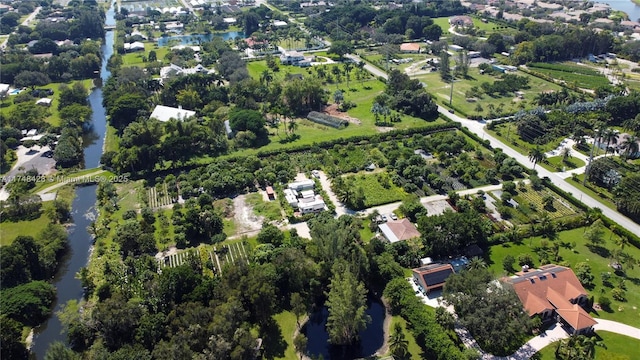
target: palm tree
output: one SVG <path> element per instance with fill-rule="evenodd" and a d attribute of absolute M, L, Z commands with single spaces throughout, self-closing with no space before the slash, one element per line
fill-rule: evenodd
<path fill-rule="evenodd" d="M 295 134 L 295 130 L 298 128 L 298 124 L 292 118 L 288 125 L 289 129 L 289 130 L 293 135 Z"/>
<path fill-rule="evenodd" d="M 483 269 L 487 267 L 487 265 L 484 259 L 481 258 L 476 256 L 471 259 L 467 265 L 467 268 L 470 269 Z"/>
<path fill-rule="evenodd" d="M 480 103 L 477 103 L 476 108 L 475 106 L 475 110 L 478 114 L 479 117 L 480 115 L 484 110 Z"/>
<path fill-rule="evenodd" d="M 383 110 L 381 105 L 377 102 L 376 102 L 372 105 L 371 112 L 374 116 L 375 121 L 376 125 L 379 121 L 379 117 L 382 113 Z"/>
<path fill-rule="evenodd" d="M 606 143 L 605 154 L 605 158 L 609 149 L 609 146 L 613 140 L 614 141 L 617 137 L 617 136 L 616 132 L 612 129 L 607 128 L 603 130 L 602 135 L 602 141 Z"/>
<path fill-rule="evenodd" d="M 349 88 L 350 73 L 353 68 L 353 66 L 351 62 L 347 62 L 343 64 L 345 76 L 346 76 L 347 88 L 348 90 Z"/>
<path fill-rule="evenodd" d="M 408 346 L 408 342 L 405 337 L 401 326 L 399 323 L 395 323 L 393 332 L 390 339 L 390 349 L 394 359 L 400 360 L 409 359 Z"/>
<path fill-rule="evenodd" d="M 567 163 L 572 156 L 572 152 L 570 148 L 569 147 L 564 147 L 561 153 L 563 163 Z"/>
<path fill-rule="evenodd" d="M 273 75 L 270 70 L 266 69 L 261 73 L 260 78 L 260 82 L 261 84 L 265 84 L 268 86 L 273 79 Z"/>
<path fill-rule="evenodd" d="M 633 135 L 627 135 L 621 145 L 621 148 L 625 150 L 624 151 L 625 157 L 629 158 L 638 156 L 637 155 L 640 150 L 640 144 L 637 142 L 639 141 L 638 137 L 637 137 Z"/>
<path fill-rule="evenodd" d="M 533 170 L 538 163 L 546 158 L 545 154 L 542 149 L 538 146 L 537 146 L 529 151 L 529 160 L 533 162 L 534 163 Z"/>

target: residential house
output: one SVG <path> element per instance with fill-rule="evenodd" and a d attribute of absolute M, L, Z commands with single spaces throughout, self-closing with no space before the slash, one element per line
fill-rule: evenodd
<path fill-rule="evenodd" d="M 597 322 L 582 308 L 588 304 L 588 294 L 575 274 L 570 268 L 553 264 L 548 264 L 534 270 L 530 270 L 526 266 L 514 276 L 502 279 L 503 283 L 511 284 L 530 317 L 538 316 L 544 321 L 560 321 L 569 334 L 587 334 L 592 332 L 592 328 Z"/>
<path fill-rule="evenodd" d="M 298 52 L 292 51 L 284 51 L 280 56 L 280 62 L 284 65 L 296 65 L 301 62 L 305 60 L 305 58 L 303 54 Z"/>
<path fill-rule="evenodd" d="M 10 84 L 8 84 L 0 83 L 0 96 L 4 96 L 8 95 L 8 92 L 10 88 Z"/>
<path fill-rule="evenodd" d="M 42 105 L 40 106 L 50 107 L 52 103 L 52 99 L 48 98 L 42 98 L 36 101 L 36 105 Z"/>
<path fill-rule="evenodd" d="M 140 42 L 135 42 L 131 43 L 125 43 L 124 46 L 124 50 L 127 52 L 142 51 L 146 50 L 145 49 L 144 43 Z"/>
<path fill-rule="evenodd" d="M 316 195 L 312 197 L 303 198 L 299 199 L 298 203 L 298 207 L 300 211 L 303 215 L 305 214 L 321 212 L 321 211 L 325 210 L 326 205 L 321 196 L 320 195 Z"/>
<path fill-rule="evenodd" d="M 379 224 L 378 227 L 384 237 L 391 243 L 408 240 L 413 238 L 417 238 L 421 235 L 417 228 L 407 219 L 406 218 L 399 220 L 395 220 L 389 221 L 385 223 Z"/>
<path fill-rule="evenodd" d="M 453 26 L 473 27 L 473 21 L 471 17 L 469 16 L 455 16 L 449 19 L 449 24 Z"/>
<path fill-rule="evenodd" d="M 298 181 L 288 184 L 288 188 L 297 192 L 300 192 L 306 190 L 313 190 L 315 186 L 315 182 L 313 180 L 309 179 L 305 179 L 305 180 Z"/>
<path fill-rule="evenodd" d="M 404 53 L 419 53 L 420 51 L 420 44 L 416 43 L 404 43 L 400 45 L 400 51 Z"/>
<path fill-rule="evenodd" d="M 447 278 L 455 272 L 451 264 L 432 263 L 412 270 L 413 278 L 425 293 L 428 293 L 433 290 L 440 289 L 444 286 Z"/>
<path fill-rule="evenodd" d="M 157 105 L 150 116 L 150 119 L 156 119 L 162 122 L 166 122 L 172 119 L 176 119 L 180 121 L 183 121 L 195 116 L 196 112 L 194 111 L 182 109 L 181 105 L 177 108 L 160 105 Z"/>
<path fill-rule="evenodd" d="M 640 23 L 639 23 L 636 21 L 634 21 L 624 20 L 620 22 L 620 26 L 621 26 L 626 29 L 633 30 L 640 29 Z"/>

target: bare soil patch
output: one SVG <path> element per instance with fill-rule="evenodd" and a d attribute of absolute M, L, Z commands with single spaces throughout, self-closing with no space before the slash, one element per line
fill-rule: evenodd
<path fill-rule="evenodd" d="M 361 121 L 358 119 L 350 116 L 346 113 L 339 110 L 337 104 L 330 104 L 332 105 L 325 106 L 325 107 L 322 112 L 328 115 L 336 117 L 347 121 L 352 124 L 361 125 Z"/>

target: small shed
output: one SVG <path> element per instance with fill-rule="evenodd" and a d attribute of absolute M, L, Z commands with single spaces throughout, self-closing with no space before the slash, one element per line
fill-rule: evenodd
<path fill-rule="evenodd" d="M 53 100 L 49 98 L 42 98 L 36 101 L 37 106 L 38 105 L 49 107 L 51 106 Z"/>
<path fill-rule="evenodd" d="M 271 186 L 267 186 L 266 188 L 266 192 L 269 200 L 274 200 L 276 199 L 274 190 L 273 189 Z"/>

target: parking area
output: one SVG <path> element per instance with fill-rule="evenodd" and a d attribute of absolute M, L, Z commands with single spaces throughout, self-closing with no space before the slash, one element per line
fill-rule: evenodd
<path fill-rule="evenodd" d="M 448 209 L 453 211 L 453 209 L 446 200 L 437 200 L 433 201 L 421 201 L 422 205 L 426 208 L 429 216 L 433 216 L 442 214 L 443 213 Z"/>
<path fill-rule="evenodd" d="M 441 306 L 440 301 L 442 298 L 442 289 L 432 291 L 427 294 L 424 293 L 416 283 L 412 277 L 406 279 L 411 285 L 416 296 L 420 298 L 423 303 L 431 307 L 435 308 Z"/>

